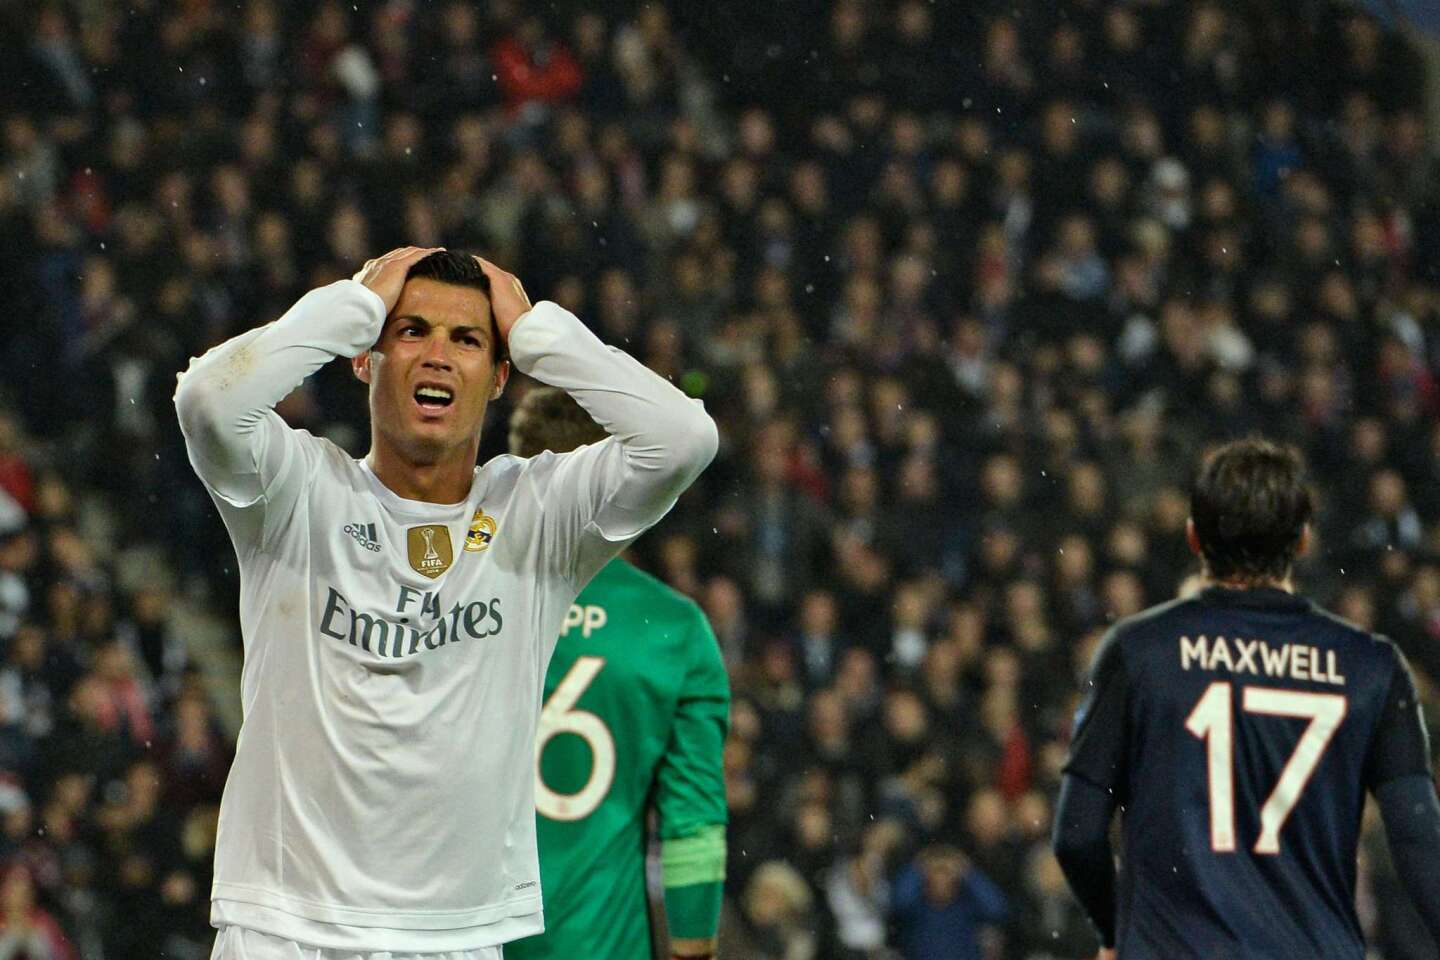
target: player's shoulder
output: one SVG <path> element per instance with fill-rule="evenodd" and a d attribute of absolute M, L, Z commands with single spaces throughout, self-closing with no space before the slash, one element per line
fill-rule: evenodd
<path fill-rule="evenodd" d="M 547 496 L 553 489 L 552 485 L 563 469 L 585 458 L 593 458 L 598 449 L 617 442 L 612 438 L 608 438 L 561 453 L 546 450 L 529 457 L 523 457 L 508 453 L 495 456 L 479 468 L 479 474 L 488 484 L 492 493 L 508 495 L 525 492 L 536 499 L 538 506 L 543 508 Z"/>
<path fill-rule="evenodd" d="M 1108 646 L 1136 646 L 1156 638 L 1169 637 L 1177 624 L 1191 618 L 1196 611 L 1195 604 L 1196 598 L 1186 597 L 1171 600 L 1151 607 L 1115 622 L 1108 630 L 1104 642 Z"/>
<path fill-rule="evenodd" d="M 587 586 L 582 594 L 603 592 L 611 597 L 629 599 L 643 604 L 649 612 L 673 619 L 704 619 L 703 611 L 695 601 L 651 574 L 622 558 L 617 557 L 609 562 Z"/>
<path fill-rule="evenodd" d="M 501 454 L 492 458 L 478 468 L 476 474 L 476 482 L 483 485 L 487 497 L 507 497 L 514 492 L 517 486 L 530 470 L 534 470 L 534 463 L 539 457 L 524 458 L 509 454 Z"/>
<path fill-rule="evenodd" d="M 1398 652 L 1398 648 L 1388 636 L 1373 632 L 1316 604 L 1311 603 L 1311 612 L 1316 621 L 1332 631 L 1336 639 L 1349 642 L 1365 648 L 1369 648 L 1388 654 Z"/>

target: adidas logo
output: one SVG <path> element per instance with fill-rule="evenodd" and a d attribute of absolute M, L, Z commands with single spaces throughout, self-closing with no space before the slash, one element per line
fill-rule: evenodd
<path fill-rule="evenodd" d="M 347 523 L 342 530 L 350 536 L 360 545 L 371 552 L 376 552 L 380 550 L 375 523 Z"/>

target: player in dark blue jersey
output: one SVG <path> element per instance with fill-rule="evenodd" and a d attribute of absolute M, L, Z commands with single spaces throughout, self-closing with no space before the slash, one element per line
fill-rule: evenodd
<path fill-rule="evenodd" d="M 1194 485 L 1188 540 L 1202 561 L 1205 586 L 1197 596 L 1162 605 L 1116 624 L 1101 644 L 1079 714 L 1056 815 L 1055 854 L 1101 935 L 1105 957 L 1142 960 L 1363 960 L 1365 945 L 1354 906 L 1357 845 L 1366 790 L 1378 799 L 1396 865 L 1431 933 L 1440 941 L 1440 814 L 1424 725 L 1409 669 L 1393 643 L 1345 623 L 1294 594 L 1290 577 L 1295 557 L 1308 546 L 1311 501 L 1297 453 L 1262 440 L 1242 440 L 1220 447 L 1204 459 Z M 1108 831 L 1117 806 L 1124 812 L 1118 884 Z"/>

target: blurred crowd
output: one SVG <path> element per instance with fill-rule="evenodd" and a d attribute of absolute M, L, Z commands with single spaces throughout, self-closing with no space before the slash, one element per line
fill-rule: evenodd
<path fill-rule="evenodd" d="M 481 251 L 697 397 L 722 424 L 721 455 L 634 558 L 705 606 L 730 668 L 736 706 L 724 760 L 732 819 L 724 952 L 753 960 L 1088 957 L 1095 943 L 1045 843 L 1080 678 L 1107 623 L 1177 594 L 1195 569 L 1184 543 L 1189 468 L 1207 443 L 1259 430 L 1305 450 L 1321 500 L 1314 548 L 1297 580 L 1317 600 L 1400 643 L 1432 696 L 1440 673 L 1440 134 L 1428 127 L 1421 45 L 1354 7 L 1318 2 L 795 0 L 772 4 L 214 0 L 0 4 L 0 337 L 7 362 L 0 383 L 0 955 L 45 960 L 203 957 L 216 805 L 231 750 L 174 616 L 181 600 L 233 621 L 237 588 L 228 539 L 184 456 L 170 401 L 175 373 L 209 345 L 278 316 L 307 289 L 349 275 L 367 258 L 404 243 Z M 282 403 L 283 416 L 360 454 L 368 443 L 363 388 L 335 363 Z M 1433 957 L 1372 836 L 1362 861 L 1361 916 L 1381 958 Z M 499 453 L 520 383 L 494 409 L 481 456 Z"/>

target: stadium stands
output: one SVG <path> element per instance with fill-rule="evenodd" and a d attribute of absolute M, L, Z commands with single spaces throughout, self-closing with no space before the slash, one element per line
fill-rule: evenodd
<path fill-rule="evenodd" d="M 205 958 L 210 847 L 234 728 L 221 722 L 183 613 L 234 618 L 233 555 L 212 507 L 186 463 L 169 397 L 187 357 L 282 312 L 308 288 L 351 274 L 365 258 L 404 242 L 479 250 L 708 403 L 722 427 L 721 456 L 635 558 L 706 607 L 731 670 L 736 706 L 726 760 L 732 823 L 724 955 L 747 958 L 1090 957 L 1094 942 L 1047 849 L 1050 809 L 1081 671 L 1107 622 L 1174 595 L 1193 568 L 1183 542 L 1188 467 L 1207 442 L 1259 430 L 1303 447 L 1322 495 L 1316 547 L 1299 578 L 1314 598 L 1397 639 L 1435 696 L 1440 667 L 1440 104 L 1426 99 L 1427 42 L 1342 4 L 1077 0 L 1066 2 L 520 3 L 516 1 L 75 3 L 0 4 L 0 344 L 0 908 L 0 945 L 27 943 L 31 960 Z M 361 454 L 367 435 L 362 387 L 335 364 L 284 402 L 284 416 Z M 1374 844 L 1361 873 L 1366 930 L 1387 960 L 1430 955 Z M 481 455 L 503 451 L 508 403 L 500 403 Z"/>

